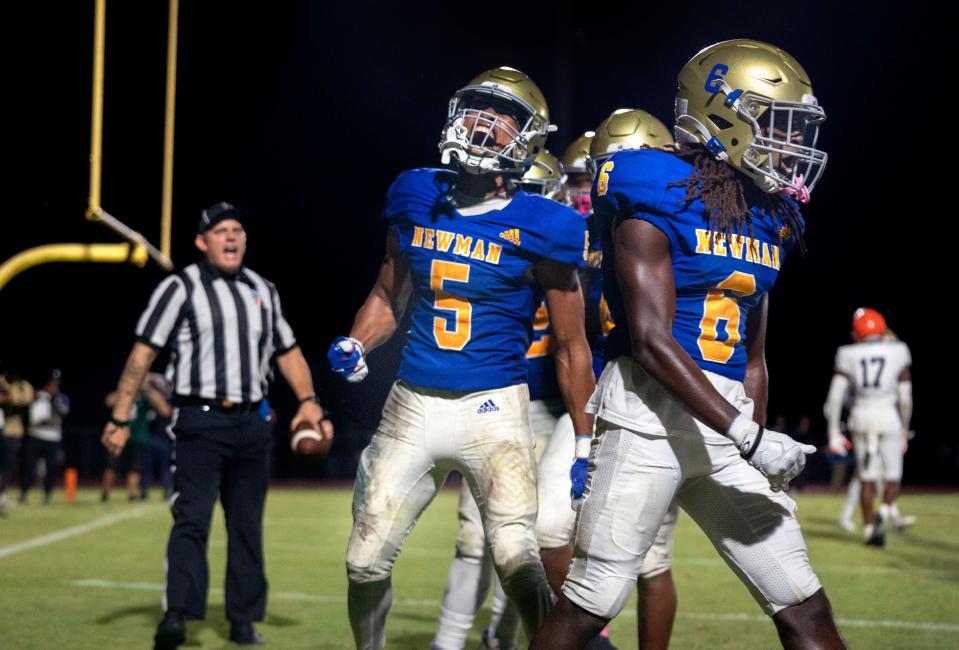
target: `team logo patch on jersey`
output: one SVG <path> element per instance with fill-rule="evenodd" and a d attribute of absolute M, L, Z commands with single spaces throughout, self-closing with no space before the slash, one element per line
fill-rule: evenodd
<path fill-rule="evenodd" d="M 499 234 L 500 237 L 512 243 L 517 246 L 521 246 L 520 235 L 520 230 L 515 228 L 504 231 Z"/>
<path fill-rule="evenodd" d="M 492 399 L 489 399 L 481 405 L 477 411 L 478 414 L 480 414 L 497 411 L 499 410 L 499 407 L 494 403 Z"/>

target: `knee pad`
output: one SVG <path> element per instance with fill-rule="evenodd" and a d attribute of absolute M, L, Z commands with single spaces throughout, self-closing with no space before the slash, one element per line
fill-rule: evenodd
<path fill-rule="evenodd" d="M 526 525 L 515 523 L 500 526 L 490 533 L 490 546 L 492 558 L 500 576 L 504 583 L 508 581 L 510 577 L 527 565 L 540 563 L 539 554 L 532 528 Z"/>
<path fill-rule="evenodd" d="M 365 583 L 381 581 L 390 577 L 396 554 L 387 553 L 385 548 L 375 546 L 369 543 L 357 542 L 351 537 L 347 551 L 346 564 L 347 574 L 350 581 L 356 583 Z"/>
<path fill-rule="evenodd" d="M 654 543 L 654 545 L 648 550 L 639 574 L 639 578 L 648 579 L 657 576 L 671 569 L 672 557 L 672 546 L 662 547 Z"/>

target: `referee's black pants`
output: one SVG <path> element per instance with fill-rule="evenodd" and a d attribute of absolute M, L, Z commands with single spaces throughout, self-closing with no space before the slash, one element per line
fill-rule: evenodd
<path fill-rule="evenodd" d="M 208 587 L 207 545 L 213 508 L 218 495 L 224 509 L 228 536 L 225 593 L 227 618 L 236 624 L 263 620 L 267 591 L 262 548 L 262 519 L 270 468 L 269 461 L 271 429 L 258 413 L 230 413 L 202 406 L 179 407 L 173 423 L 174 443 L 174 489 L 172 508 L 174 522 L 167 547 L 165 611 L 177 612 L 189 619 L 202 619 L 205 615 Z"/>

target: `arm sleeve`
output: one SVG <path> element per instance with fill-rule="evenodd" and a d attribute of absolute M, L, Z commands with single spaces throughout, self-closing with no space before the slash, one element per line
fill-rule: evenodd
<path fill-rule="evenodd" d="M 903 429 L 908 431 L 910 424 L 913 406 L 912 399 L 912 381 L 900 381 L 898 384 L 898 407 Z"/>
<path fill-rule="evenodd" d="M 844 374 L 836 373 L 833 376 L 830 386 L 825 409 L 829 432 L 840 432 L 840 418 L 844 396 L 849 386 L 849 381 Z"/>
<path fill-rule="evenodd" d="M 137 339 L 158 350 L 165 347 L 180 321 L 183 314 L 183 308 L 186 302 L 186 291 L 181 280 L 176 275 L 171 275 L 158 285 L 151 296 L 147 307 L 139 319 L 135 330 Z"/>

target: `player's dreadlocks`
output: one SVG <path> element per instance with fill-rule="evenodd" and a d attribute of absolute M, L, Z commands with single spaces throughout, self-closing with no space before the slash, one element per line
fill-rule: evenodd
<path fill-rule="evenodd" d="M 684 187 L 686 191 L 686 207 L 698 198 L 705 205 L 707 222 L 715 231 L 731 233 L 734 228 L 740 231 L 744 228 L 753 236 L 751 207 L 757 207 L 764 214 L 772 218 L 780 227 L 780 241 L 796 235 L 801 252 L 806 252 L 800 213 L 795 203 L 779 195 L 764 192 L 730 165 L 714 158 L 699 145 L 666 145 L 663 149 L 690 162 L 693 166 L 692 174 L 686 178 L 669 183 L 667 187 Z"/>

